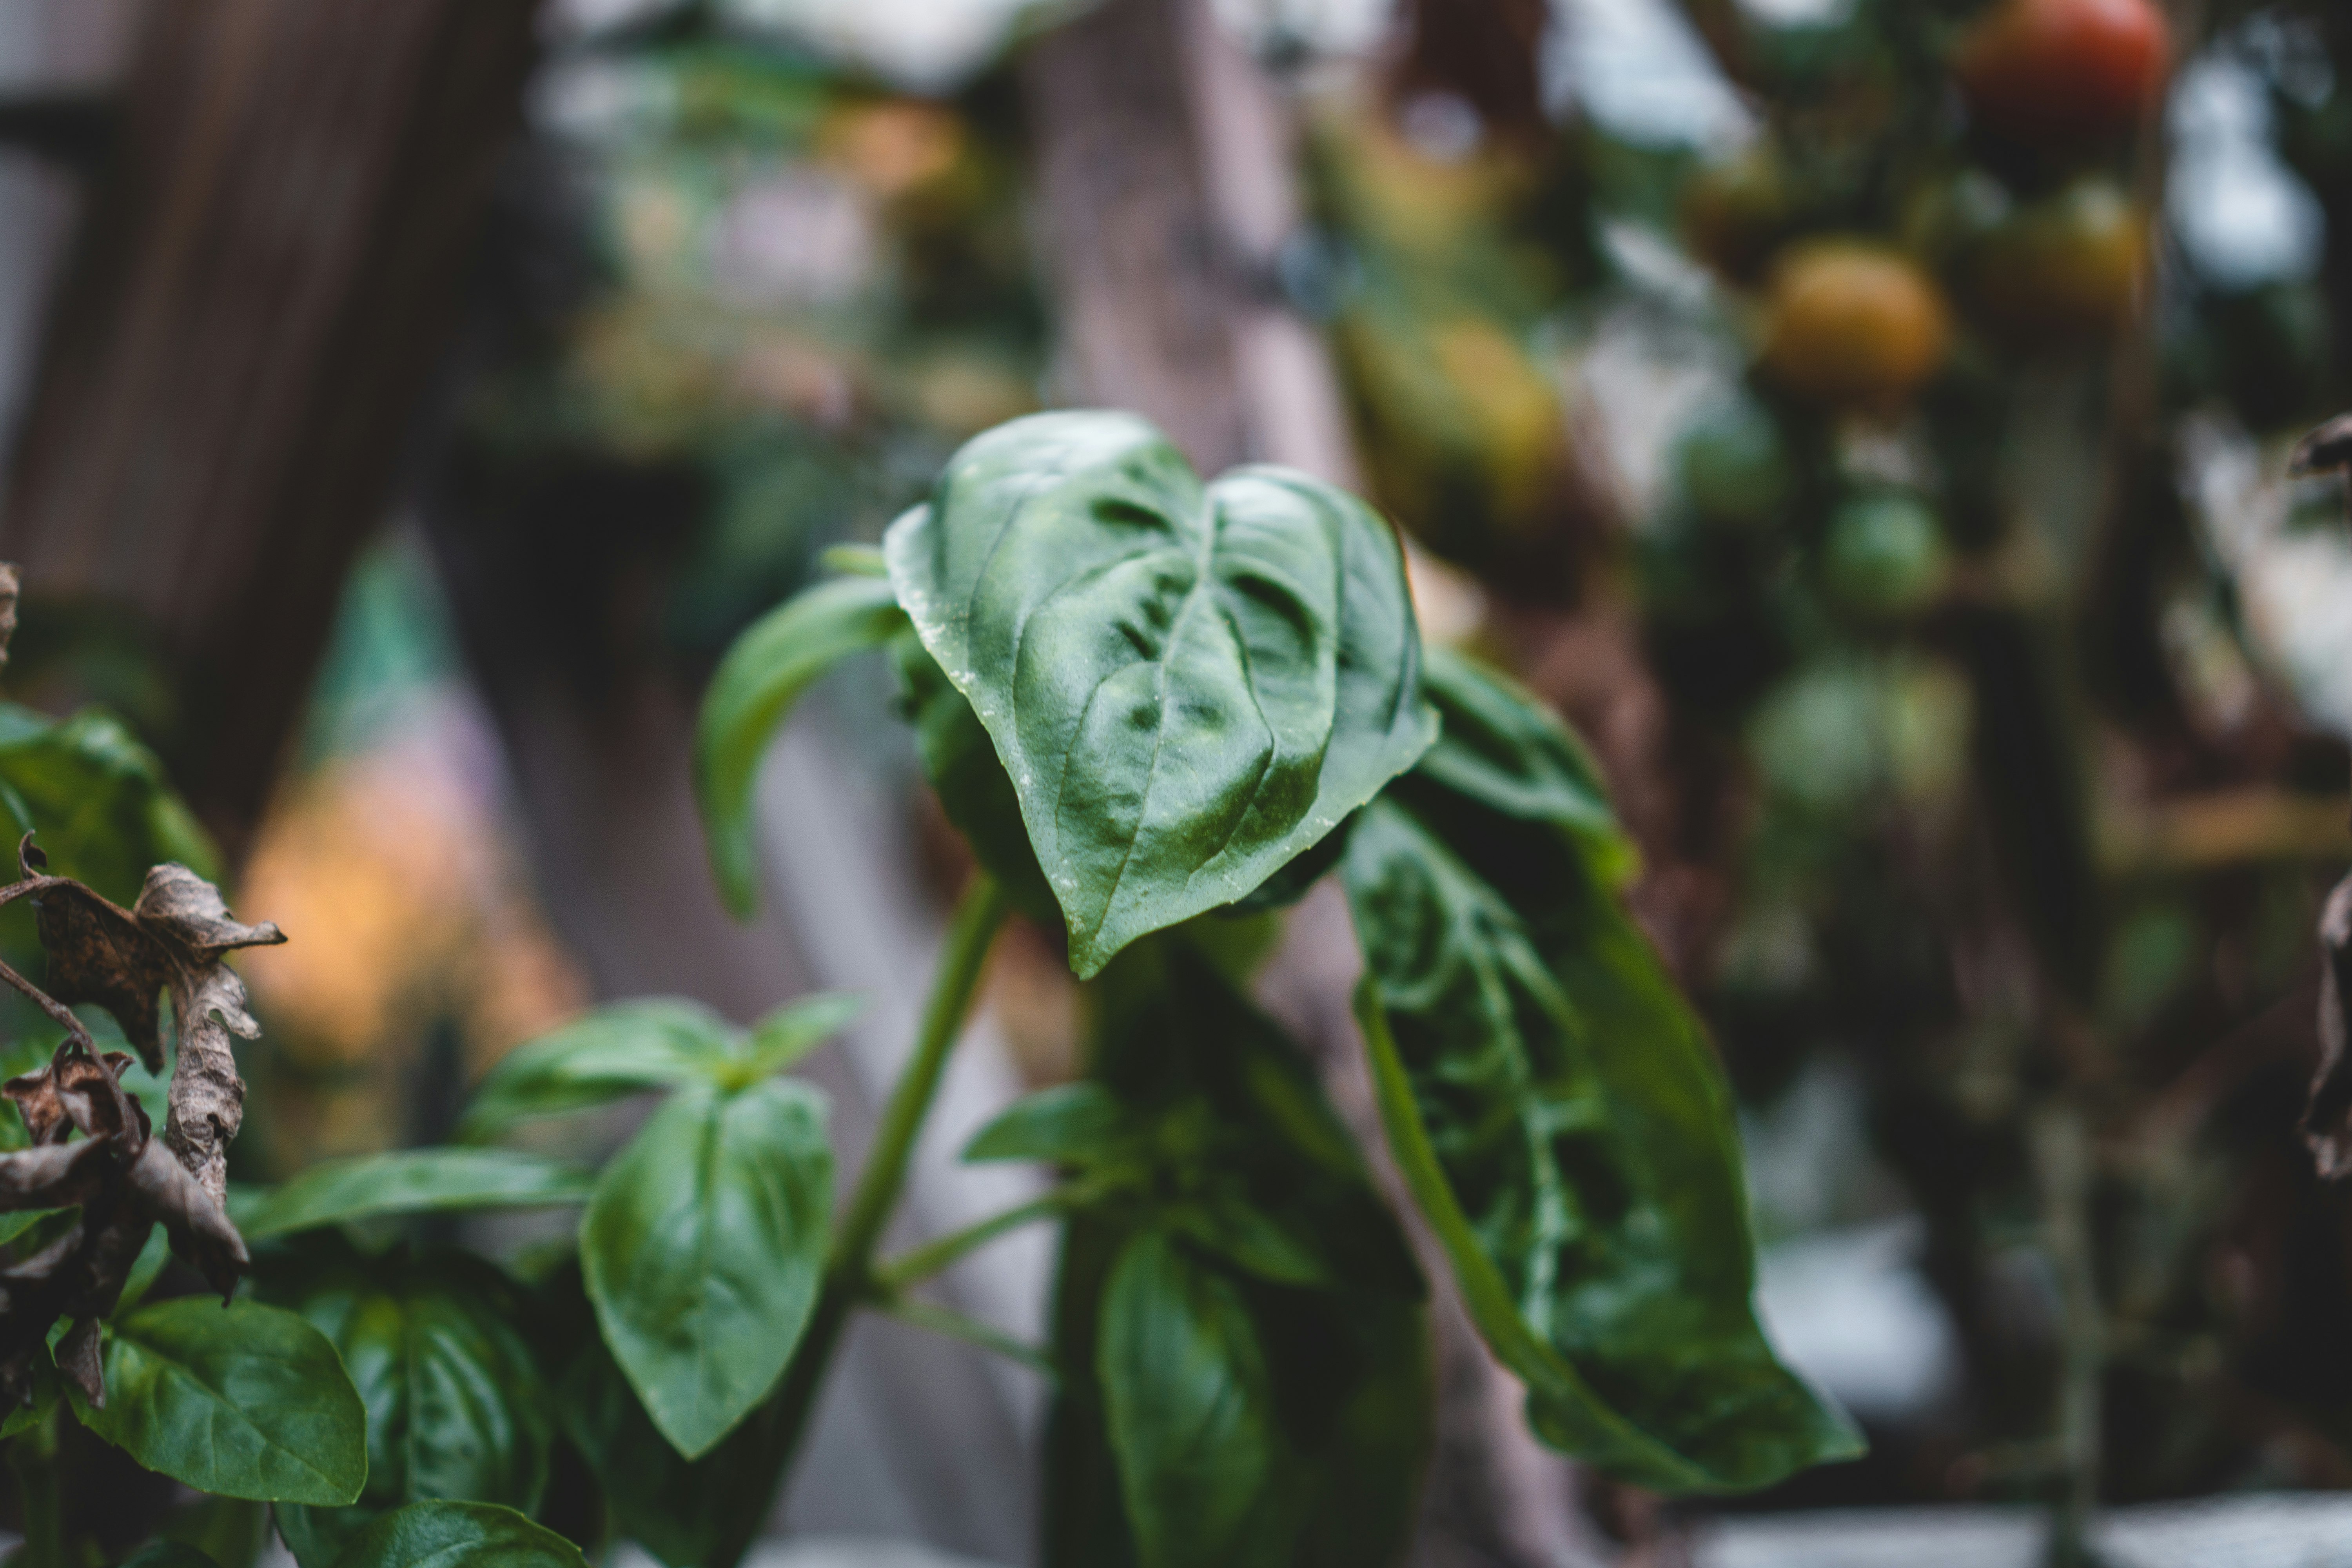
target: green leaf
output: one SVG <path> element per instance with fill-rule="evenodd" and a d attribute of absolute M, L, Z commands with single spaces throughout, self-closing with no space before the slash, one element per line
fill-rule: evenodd
<path fill-rule="evenodd" d="M 264 1280 L 270 1300 L 299 1313 L 333 1342 L 367 1412 L 367 1484 L 356 1505 L 341 1509 L 279 1504 L 279 1531 L 303 1568 L 329 1568 L 377 1513 L 422 1499 L 459 1498 L 535 1510 L 547 1481 L 551 1436 L 535 1363 L 513 1324 L 520 1318 L 514 1289 L 492 1267 L 459 1253 L 418 1256 L 403 1249 L 372 1259 L 336 1243 L 313 1249 L 290 1268 Z"/>
<path fill-rule="evenodd" d="M 1098 1370 L 1128 1510 L 1144 1568 L 1264 1564 L 1267 1568 L 1286 1568 L 1294 1496 L 1286 1483 L 1284 1446 L 1275 1427 L 1273 1379 L 1238 1284 L 1199 1261 L 1162 1233 L 1146 1232 L 1129 1241 L 1111 1273 L 1102 1307 Z"/>
<path fill-rule="evenodd" d="M 264 1197 L 240 1226 L 248 1241 L 374 1216 L 459 1209 L 549 1206 L 585 1203 L 593 1185 L 593 1172 L 516 1152 L 467 1148 L 428 1148 L 331 1161 L 309 1169 Z"/>
<path fill-rule="evenodd" d="M 583 1276 L 604 1338 L 660 1432 L 688 1458 L 708 1451 L 766 1394 L 781 1374 L 814 1307 L 824 1267 L 834 1176 L 824 1101 L 808 1084 L 772 1078 L 730 1095 L 699 1084 L 673 1095 L 604 1171 L 581 1224 Z"/>
<path fill-rule="evenodd" d="M 1530 1421 L 1544 1440 L 1634 1483 L 1667 1491 L 1745 1489 L 1860 1450 L 1853 1430 L 1776 1361 L 1752 1314 L 1753 1259 L 1739 1154 L 1726 1088 L 1703 1032 L 1613 893 L 1627 852 L 1609 843 L 1580 791 L 1563 788 L 1565 742 L 1527 699 L 1461 663 L 1433 684 L 1447 726 L 1429 761 L 1362 814 L 1350 835 L 1342 873 L 1369 971 L 1360 1000 L 1381 1116 L 1399 1167 L 1446 1252 L 1474 1321 L 1492 1349 L 1528 1386 Z M 1457 700 L 1468 686 L 1488 712 Z"/>
<path fill-rule="evenodd" d="M 466 1142 L 488 1142 L 528 1120 L 586 1109 L 652 1089 L 675 1087 L 704 1077 L 729 1057 L 735 1031 L 726 1021 L 698 1002 L 656 997 L 607 1005 L 515 1048 L 496 1064 L 479 1085 L 460 1122 L 457 1136 Z"/>
<path fill-rule="evenodd" d="M 771 1012 L 753 1026 L 745 1044 L 741 1065 L 720 1080 L 730 1088 L 766 1078 L 789 1068 L 817 1046 L 845 1029 L 865 1010 L 866 998 L 853 994 L 824 993 L 800 997 Z"/>
<path fill-rule="evenodd" d="M 1230 1564 L 1285 1568 L 1362 1568 L 1397 1561 L 1411 1535 L 1420 1472 L 1429 1451 L 1433 1396 L 1423 1314 L 1396 1297 L 1282 1289 L 1226 1275 L 1165 1234 L 1148 1230 L 1129 1240 L 1113 1268 L 1102 1302 L 1097 1371 L 1129 1520 L 1142 1568 L 1207 1568 Z"/>
<path fill-rule="evenodd" d="M 418 1501 L 380 1517 L 357 1537 L 340 1562 L 341 1568 L 586 1568 L 583 1554 L 574 1544 L 511 1510 L 480 1501 Z"/>
<path fill-rule="evenodd" d="M 301 1317 L 257 1302 L 241 1300 L 225 1308 L 208 1298 L 183 1298 L 142 1307 L 115 1321 L 105 1352 L 106 1407 L 97 1410 L 68 1391 L 80 1422 L 144 1466 L 202 1491 L 263 1500 L 343 1505 L 358 1498 L 367 1474 L 365 1411 L 331 1342 Z"/>
<path fill-rule="evenodd" d="M 1419 639 L 1393 531 L 1359 500 L 1302 475 L 1267 468 L 1239 468 L 1205 488 L 1165 437 L 1128 415 L 1065 412 L 1019 419 L 971 441 L 949 462 L 928 506 L 899 518 L 884 537 L 892 582 L 927 649 L 977 713 L 1014 785 L 1028 836 L 1066 920 L 1074 969 L 1088 977 L 1134 938 L 1244 896 L 1359 807 L 1430 744 L 1434 719 L 1419 699 Z"/>
<path fill-rule="evenodd" d="M 1046 1562 L 1054 1568 L 1178 1567 L 1230 1561 L 1317 1568 L 1372 1568 L 1395 1560 L 1408 1540 L 1433 1417 L 1421 1280 L 1399 1230 L 1302 1055 L 1192 942 L 1188 931 L 1135 943 L 1090 990 L 1093 1082 L 1025 1102 L 982 1140 L 1025 1154 L 1050 1151 L 1113 1196 L 1078 1209 L 1067 1229 L 1055 1315 L 1056 1361 L 1067 1370 L 1048 1426 Z"/>
<path fill-rule="evenodd" d="M 730 910 L 747 919 L 757 906 L 757 855 L 751 805 L 758 768 L 774 734 L 803 691 L 836 663 L 851 655 L 880 647 L 906 623 L 889 583 L 861 575 L 840 578 L 807 590 L 760 619 L 739 637 L 719 667 L 705 695 L 697 727 L 692 771 L 714 875 Z"/>
<path fill-rule="evenodd" d="M 1495 812 L 1568 834 L 1597 877 L 1612 886 L 1629 879 L 1637 868 L 1638 855 L 1621 829 L 1597 765 L 1580 740 L 1530 693 L 1497 671 L 1452 649 L 1433 648 L 1425 656 L 1424 689 L 1443 716 L 1442 739 L 1415 765 L 1415 774 Z"/>
<path fill-rule="evenodd" d="M 194 1547 L 176 1541 L 158 1539 L 147 1542 L 122 1563 L 120 1568 L 220 1568 L 212 1557 Z"/>
<path fill-rule="evenodd" d="M 1081 1082 L 1049 1088 L 1014 1102 L 975 1134 L 962 1154 L 967 1162 L 1030 1161 L 1062 1164 L 1092 1163 L 1118 1157 L 1132 1145 L 1139 1134 L 1135 1119 L 1108 1089 L 1097 1083 Z"/>
<path fill-rule="evenodd" d="M 1071 1159 L 1098 1186 L 1120 1182 L 1155 1217 L 1233 1264 L 1271 1280 L 1374 1289 L 1417 1300 L 1424 1285 L 1394 1217 L 1371 1188 L 1360 1155 L 1328 1106 L 1300 1049 L 1242 996 L 1212 961 L 1177 933 L 1138 944 L 1106 972 L 1094 994 L 1099 1092 L 1109 1095 L 1136 1131 L 1095 1159 Z"/>
<path fill-rule="evenodd" d="M 53 873 L 79 879 L 121 905 L 136 900 L 150 865 L 177 860 L 208 880 L 219 880 L 219 856 L 185 805 L 169 790 L 159 761 L 120 719 L 100 708 L 86 709 L 58 723 L 13 705 L 0 705 L 0 784 L 14 795 L 11 816 L 20 805 L 30 817 L 16 831 L 37 830 Z"/>
<path fill-rule="evenodd" d="M 783 1458 L 784 1436 L 773 1402 L 763 1404 L 702 1458 L 688 1461 L 656 1428 L 600 1336 L 576 1267 L 566 1267 L 542 1290 L 535 1342 L 542 1352 L 565 1429 L 604 1494 L 618 1534 L 636 1542 L 670 1568 L 699 1568 L 738 1561 L 768 1515 Z"/>

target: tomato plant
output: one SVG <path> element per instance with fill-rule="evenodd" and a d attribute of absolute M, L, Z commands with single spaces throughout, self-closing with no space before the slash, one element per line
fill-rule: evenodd
<path fill-rule="evenodd" d="M 2092 141 L 2130 131 L 2154 103 L 2162 88 L 2170 51 L 2168 25 L 2152 0 L 1998 0 L 1965 35 L 1954 58 L 1955 70 L 1972 114 L 1998 136 L 2021 143 Z"/>

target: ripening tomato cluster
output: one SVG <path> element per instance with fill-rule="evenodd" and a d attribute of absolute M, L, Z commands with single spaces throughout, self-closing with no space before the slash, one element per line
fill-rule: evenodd
<path fill-rule="evenodd" d="M 1898 59 L 1909 80 L 1863 79 L 1855 101 L 1916 105 L 1881 118 L 1805 102 L 1736 157 L 1699 171 L 1685 187 L 1682 214 L 1687 244 L 1733 290 L 1752 327 L 1748 382 L 1698 411 L 1671 450 L 1672 503 L 1643 546 L 1654 649 L 1678 700 L 1733 716 L 1760 695 L 1796 648 L 1826 632 L 1868 639 L 1898 635 L 1947 597 L 1957 542 L 1971 550 L 1988 542 L 1954 493 L 1943 425 L 1957 402 L 1979 405 L 2021 363 L 2072 355 L 2085 361 L 2137 316 L 2145 285 L 2151 224 L 2125 181 L 2135 146 L 2159 110 L 2170 45 L 2156 0 L 1991 0 L 1929 49 Z M 1942 476 L 1849 459 L 1874 426 L 1924 436 Z M 1921 398 L 1941 378 L 1954 395 Z"/>
<path fill-rule="evenodd" d="M 1943 366 L 1963 330 L 1972 329 L 2004 353 L 2039 353 L 2098 341 L 2131 318 L 2144 281 L 2149 227 L 2147 216 L 2113 172 L 2116 158 L 2158 108 L 2169 59 L 2168 26 L 2151 0 L 1995 0 L 1953 43 L 1948 77 L 1966 112 L 1969 136 L 1957 164 L 1948 160 L 1917 177 L 1885 234 L 1864 232 L 1853 212 L 1811 212 L 1803 182 L 1768 144 L 1698 174 L 1685 194 L 1685 233 L 1696 252 L 1729 279 L 1758 291 L 1759 370 L 1782 393 L 1825 410 L 1897 411 Z"/>

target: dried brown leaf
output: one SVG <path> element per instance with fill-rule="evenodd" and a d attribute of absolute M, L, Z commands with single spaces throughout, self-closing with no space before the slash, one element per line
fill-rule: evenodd
<path fill-rule="evenodd" d="M 2352 413 L 2334 418 L 2311 432 L 2297 446 L 2289 458 L 2289 476 L 2300 477 L 2352 468 Z"/>
<path fill-rule="evenodd" d="M 160 997 L 173 977 L 173 954 L 126 911 L 82 885 L 67 879 L 43 877 L 35 889 L 38 935 L 48 958 L 45 987 L 61 1004 L 95 1004 L 112 1015 L 151 1073 L 163 1070 Z"/>
<path fill-rule="evenodd" d="M 127 1174 L 131 1201 L 142 1218 L 163 1224 L 173 1252 L 198 1271 L 226 1300 L 250 1261 L 246 1246 L 222 1205 L 160 1141 L 149 1141 Z"/>
<path fill-rule="evenodd" d="M 92 1406 L 103 1409 L 105 1401 L 100 1351 L 100 1320 L 86 1316 L 79 1320 L 55 1347 L 55 1362 L 59 1373 L 78 1388 Z"/>

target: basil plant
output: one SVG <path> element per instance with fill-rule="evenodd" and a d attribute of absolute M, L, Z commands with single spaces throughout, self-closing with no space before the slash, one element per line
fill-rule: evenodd
<path fill-rule="evenodd" d="M 1585 753 L 1542 707 L 1496 672 L 1421 643 L 1394 531 L 1357 499 L 1293 472 L 1249 467 L 1204 484 L 1159 433 L 1123 415 L 1073 412 L 1021 419 L 971 441 L 884 541 L 748 630 L 719 669 L 702 711 L 694 765 L 718 885 L 746 913 L 758 881 L 751 796 L 761 754 L 797 699 L 828 668 L 864 651 L 887 656 L 923 768 L 979 866 L 950 927 L 919 1032 L 855 1185 L 838 1204 L 824 1098 L 785 1069 L 850 1019 L 843 998 L 809 997 L 744 1030 L 682 1000 L 622 1003 L 518 1048 L 478 1086 L 454 1145 L 327 1165 L 236 1205 L 264 1321 L 317 1361 L 331 1347 L 349 1382 L 252 1350 L 278 1380 L 345 1401 L 332 1486 L 311 1475 L 325 1449 L 282 1421 L 236 1474 L 178 1424 L 134 1451 L 204 1491 L 266 1500 L 301 1568 L 394 1568 L 476 1553 L 566 1565 L 609 1534 L 675 1568 L 733 1568 L 769 1512 L 851 1314 L 884 1310 L 1025 1360 L 1052 1382 L 1043 1533 L 1052 1568 L 1358 1568 L 1396 1560 L 1409 1539 L 1435 1419 L 1424 1259 L 1444 1268 L 1492 1353 L 1523 1383 L 1536 1436 L 1608 1474 L 1669 1493 L 1748 1489 L 1859 1450 L 1852 1427 L 1778 1362 L 1752 1314 L 1753 1260 L 1731 1106 L 1706 1038 L 1619 900 L 1633 860 Z M 893 1258 L 878 1252 L 913 1147 L 998 929 L 1013 910 L 1063 936 L 1088 1004 L 1085 1076 L 1014 1104 L 972 1141 L 968 1159 L 1039 1162 L 1058 1173 L 1047 1195 Z M 1431 1244 L 1418 1254 L 1300 1047 L 1250 1000 L 1250 968 L 1278 910 L 1328 875 L 1344 889 L 1365 963 L 1355 1006 L 1389 1155 Z M 1026 1345 L 921 1298 L 922 1283 L 971 1249 L 1029 1222 L 1062 1227 L 1050 1344 Z M 457 1209 L 570 1205 L 578 1225 L 525 1267 L 494 1268 L 402 1217 Z M 601 1171 L 496 1146 L 543 1120 L 650 1094 L 652 1110 Z M 107 1373 L 173 1354 L 182 1315 L 116 1339 Z"/>
<path fill-rule="evenodd" d="M 1620 901 L 1634 858 L 1582 747 L 1535 699 L 1469 658 L 1422 646 L 1394 531 L 1356 498 L 1296 472 L 1249 466 L 1204 484 L 1162 436 L 1133 416 L 1084 411 L 1024 417 L 971 441 L 874 553 L 835 556 L 843 574 L 775 609 L 735 645 L 706 700 L 695 763 L 717 879 L 739 913 L 755 898 L 751 788 L 761 752 L 797 697 L 829 666 L 866 649 L 887 655 L 928 778 L 981 868 L 957 917 L 922 1045 L 822 1269 L 773 1243 L 772 1291 L 818 1305 L 763 1324 L 776 1389 L 741 1382 L 683 1439 L 730 1429 L 716 1453 L 786 1451 L 844 1311 L 892 1303 L 923 1274 L 1023 1218 L 1064 1226 L 1051 1344 L 1027 1353 L 1054 1375 L 1045 1531 L 1056 1565 L 1366 1564 L 1395 1559 L 1407 1541 L 1433 1422 L 1425 1278 L 1299 1047 L 1248 999 L 1249 927 L 1330 874 L 1344 888 L 1365 965 L 1355 1004 L 1389 1153 L 1478 1332 L 1528 1390 L 1527 1420 L 1541 1440 L 1613 1476 L 1669 1493 L 1747 1490 L 1860 1449 L 1853 1427 L 1777 1361 L 1752 1312 L 1753 1255 L 1729 1096 L 1702 1029 Z M 896 1264 L 874 1262 L 873 1239 L 989 937 L 1008 908 L 1061 934 L 1090 1004 L 1086 1077 L 1016 1104 L 974 1140 L 968 1159 L 1044 1162 L 1060 1173 L 1049 1198 Z M 629 1336 L 592 1212 L 583 1258 L 610 1350 L 656 1421 L 686 1380 Z M 680 1342 L 741 1289 L 714 1274 L 703 1303 L 656 1311 Z M 803 1207 L 775 1200 L 768 1218 L 789 1228 Z"/>

